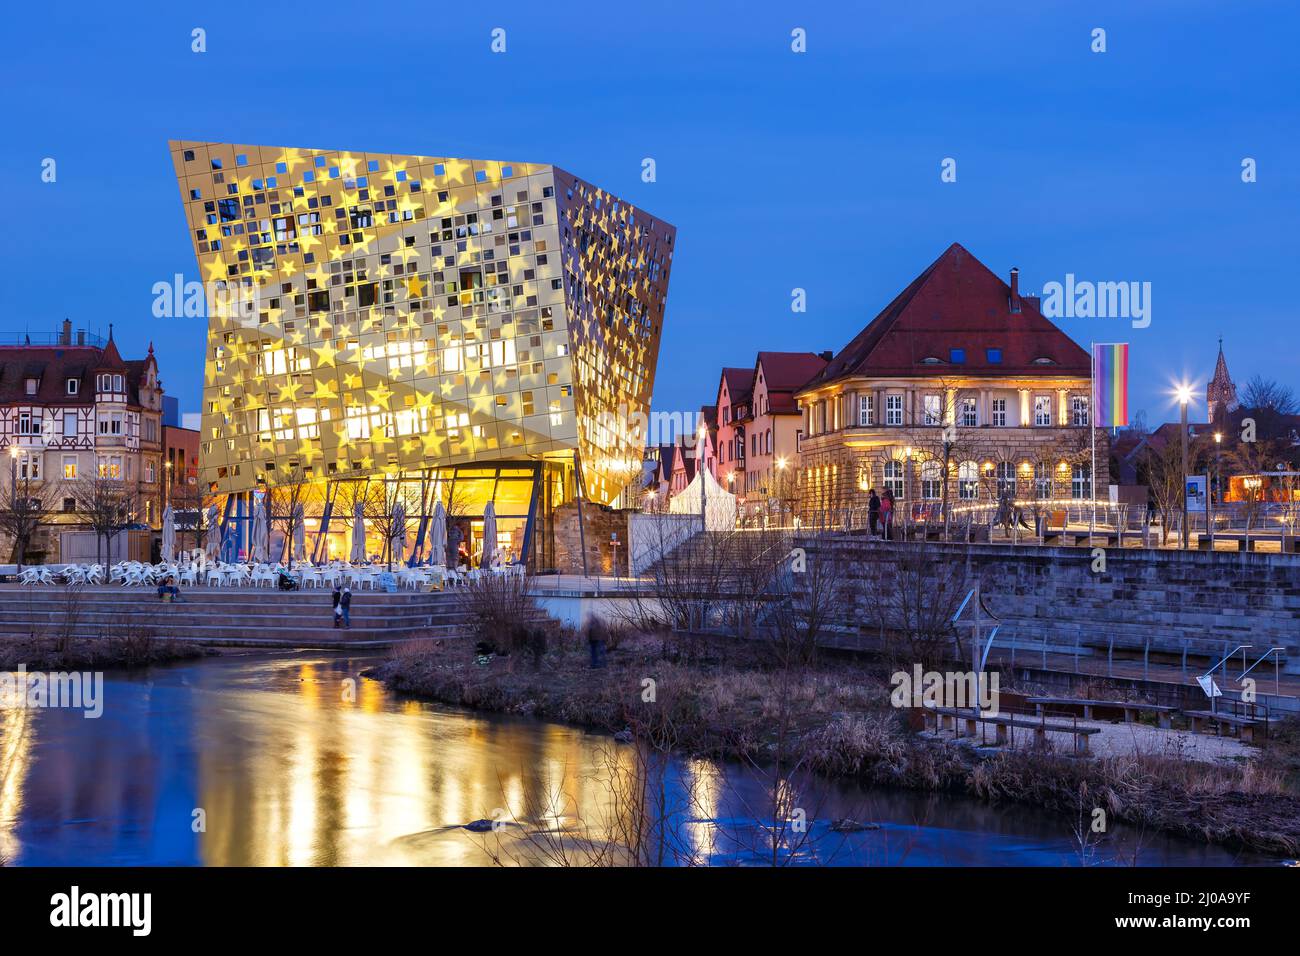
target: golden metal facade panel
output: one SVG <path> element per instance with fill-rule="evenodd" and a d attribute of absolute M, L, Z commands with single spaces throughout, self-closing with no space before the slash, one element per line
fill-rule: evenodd
<path fill-rule="evenodd" d="M 625 470 L 639 466 L 676 230 L 597 187 L 543 164 L 181 141 L 170 146 L 202 280 L 225 290 L 211 302 L 204 386 L 201 481 L 220 493 L 242 492 L 299 467 L 326 479 L 482 461 L 581 455 L 589 497 L 608 503 L 628 480 Z"/>

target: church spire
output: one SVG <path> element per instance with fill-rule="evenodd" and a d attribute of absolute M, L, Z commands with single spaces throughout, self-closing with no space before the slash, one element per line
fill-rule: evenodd
<path fill-rule="evenodd" d="M 1222 413 L 1235 411 L 1239 406 L 1235 387 L 1229 375 L 1223 350 L 1223 338 L 1219 335 L 1219 349 L 1214 374 L 1206 389 L 1207 410 L 1209 415 L 1209 420 L 1212 424 Z"/>

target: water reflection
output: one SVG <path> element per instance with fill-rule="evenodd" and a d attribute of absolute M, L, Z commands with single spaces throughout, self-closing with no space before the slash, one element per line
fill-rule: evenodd
<path fill-rule="evenodd" d="M 298 657 L 237 656 L 106 680 L 104 717 L 86 721 L 79 711 L 0 711 L 0 855 L 15 864 L 396 865 L 469 865 L 576 861 L 592 856 L 626 862 L 629 845 L 664 863 L 752 864 L 772 857 L 771 801 L 773 783 L 766 775 L 700 760 L 673 760 L 648 768 L 632 748 L 553 724 L 475 715 L 397 698 L 358 674 L 371 660 L 309 655 Z M 1067 826 L 1024 807 L 990 808 L 974 801 L 799 780 L 781 781 L 777 798 L 808 818 L 807 833 L 777 828 L 781 860 L 846 864 L 1078 864 Z M 1207 865 L 1234 863 L 1232 853 L 1176 840 L 1147 838 L 1138 855 L 1141 862 Z M 847 834 L 831 832 L 828 822 L 843 817 L 878 821 L 881 829 Z M 1128 859 L 1121 827 L 1100 860 Z M 462 825 L 482 818 L 507 824 L 494 833 L 474 834 Z"/>

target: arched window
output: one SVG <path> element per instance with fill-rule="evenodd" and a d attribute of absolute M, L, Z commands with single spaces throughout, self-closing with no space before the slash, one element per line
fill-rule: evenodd
<path fill-rule="evenodd" d="M 942 465 L 940 461 L 933 459 L 922 462 L 920 469 L 921 497 L 928 499 L 938 499 L 942 497 Z"/>
<path fill-rule="evenodd" d="M 884 486 L 886 490 L 890 491 L 895 499 L 902 499 L 904 495 L 904 469 L 903 462 L 892 458 L 884 464 Z"/>
<path fill-rule="evenodd" d="M 999 498 L 1007 497 L 1014 498 L 1017 492 L 1015 466 L 1014 462 L 1004 461 L 997 463 L 996 469 L 997 493 Z"/>
<path fill-rule="evenodd" d="M 1050 499 L 1052 495 L 1052 477 L 1050 464 L 1043 462 L 1036 464 L 1034 469 L 1035 497 L 1039 499 Z"/>
<path fill-rule="evenodd" d="M 978 497 L 979 473 L 978 463 L 971 461 L 965 461 L 959 464 L 958 475 L 959 497 L 966 500 L 972 500 Z"/>

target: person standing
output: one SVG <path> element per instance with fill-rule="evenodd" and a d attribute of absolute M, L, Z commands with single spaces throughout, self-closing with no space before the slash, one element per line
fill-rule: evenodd
<path fill-rule="evenodd" d="M 343 627 L 350 630 L 350 606 L 352 598 L 352 593 L 349 587 L 344 587 L 340 599 L 340 606 L 342 615 Z"/>
<path fill-rule="evenodd" d="M 332 594 L 334 626 L 337 630 L 341 625 L 342 612 L 341 602 L 342 592 L 339 584 L 335 583 Z"/>
<path fill-rule="evenodd" d="M 880 516 L 881 506 L 881 501 L 874 487 L 870 489 L 869 508 L 869 520 L 870 536 L 875 537 L 877 533 L 877 529 Z"/>
<path fill-rule="evenodd" d="M 886 540 L 892 540 L 892 524 L 894 509 L 894 499 L 891 490 L 886 488 L 881 499 L 880 512 L 880 516 L 883 526 L 883 538 Z"/>
<path fill-rule="evenodd" d="M 454 568 L 459 566 L 459 555 L 461 543 L 463 539 L 463 533 L 458 523 L 452 522 L 448 528 L 447 553 L 450 557 L 449 565 Z"/>

